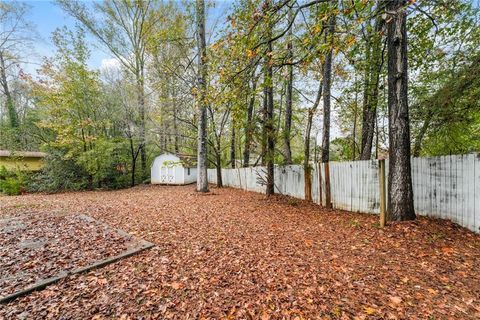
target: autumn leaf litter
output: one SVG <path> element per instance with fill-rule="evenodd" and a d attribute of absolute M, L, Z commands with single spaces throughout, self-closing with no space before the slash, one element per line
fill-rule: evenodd
<path fill-rule="evenodd" d="M 191 319 L 205 318 L 254 319 L 480 319 L 480 237 L 447 221 L 423 218 L 413 222 L 393 224 L 382 230 L 378 228 L 377 216 L 326 210 L 316 205 L 279 196 L 268 198 L 260 194 L 231 189 L 216 189 L 208 196 L 195 193 L 192 186 L 147 186 L 118 191 L 100 191 L 0 198 L 0 208 L 3 217 L 20 216 L 33 213 L 38 217 L 54 212 L 83 213 L 155 244 L 154 248 L 94 271 L 70 277 L 42 291 L 32 293 L 0 307 L 0 318 L 11 319 L 19 318 L 28 319 L 61 318 L 68 319 L 91 318 L 156 319 L 160 318 Z M 112 238 L 111 248 L 121 247 L 121 240 Z"/>

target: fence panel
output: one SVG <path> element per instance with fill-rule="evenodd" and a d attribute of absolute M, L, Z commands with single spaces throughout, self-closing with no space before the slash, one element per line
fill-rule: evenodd
<path fill-rule="evenodd" d="M 448 219 L 473 231 L 480 232 L 480 156 L 475 154 L 422 158 L 412 158 L 412 180 L 414 196 L 414 205 L 417 214 Z M 333 208 L 357 212 L 371 213 L 378 214 L 380 201 L 379 189 L 378 161 L 330 162 L 331 197 Z M 266 175 L 266 167 L 251 167 L 235 169 L 222 169 L 223 185 L 258 192 L 265 193 L 265 187 L 261 181 L 265 181 Z M 298 198 L 304 199 L 304 171 L 302 166 L 296 165 L 275 167 L 275 188 L 276 192 Z M 312 169 L 312 198 L 315 203 L 325 203 L 325 164 L 315 164 Z M 216 169 L 208 169 L 208 178 L 211 183 L 216 183 Z M 386 160 L 386 182 L 388 186 L 388 160 Z"/>
<path fill-rule="evenodd" d="M 422 158 L 412 158 L 412 176 L 414 195 L 414 203 L 417 214 L 447 219 L 477 232 L 479 231 L 480 224 L 478 220 L 480 215 L 477 211 L 480 210 L 480 206 L 477 203 L 480 190 L 480 162 L 477 154 L 469 154 L 467 155 L 462 155 Z"/>

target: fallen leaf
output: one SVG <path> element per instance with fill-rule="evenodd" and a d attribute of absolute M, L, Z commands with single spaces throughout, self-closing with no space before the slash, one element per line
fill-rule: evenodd
<path fill-rule="evenodd" d="M 402 301 L 401 297 L 395 296 L 389 296 L 390 301 L 394 304 L 400 304 Z"/>
<path fill-rule="evenodd" d="M 372 314 L 376 313 L 376 309 L 369 307 L 364 307 L 364 313 L 368 315 L 372 315 Z"/>
<path fill-rule="evenodd" d="M 172 287 L 172 288 L 177 290 L 182 288 L 185 286 L 182 283 L 178 282 L 174 282 L 169 285 Z"/>
<path fill-rule="evenodd" d="M 443 253 L 448 255 L 453 253 L 455 252 L 454 248 L 450 247 L 442 247 L 441 250 Z"/>
<path fill-rule="evenodd" d="M 437 291 L 431 288 L 429 288 L 427 289 L 430 294 L 435 295 L 438 293 Z"/>

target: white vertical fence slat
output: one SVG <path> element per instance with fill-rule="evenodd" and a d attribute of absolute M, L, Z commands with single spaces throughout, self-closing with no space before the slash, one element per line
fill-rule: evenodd
<path fill-rule="evenodd" d="M 480 232 L 480 154 L 469 154 L 437 157 L 419 158 L 412 158 L 412 179 L 414 195 L 414 205 L 417 214 L 422 215 L 448 219 L 473 231 Z M 380 201 L 379 189 L 378 160 L 369 161 L 330 162 L 331 197 L 333 208 L 351 211 L 378 214 Z M 249 167 L 234 169 L 222 169 L 223 185 L 256 192 L 265 193 L 265 187 L 260 180 L 265 181 L 266 167 Z M 302 166 L 297 165 L 275 167 L 275 190 L 280 193 L 301 199 L 305 199 L 304 186 L 304 171 Z M 312 198 L 315 203 L 325 203 L 325 165 L 320 163 L 314 165 L 312 169 Z M 208 169 L 208 178 L 210 183 L 216 183 L 216 169 Z M 386 183 L 388 187 L 388 158 L 386 164 Z M 319 170 L 322 175 L 319 182 Z M 322 194 L 318 191 L 321 185 Z"/>
<path fill-rule="evenodd" d="M 480 232 L 480 155 L 478 154 L 476 155 L 471 155 L 473 159 L 474 165 L 474 190 L 473 192 L 475 201 L 473 205 L 474 205 L 473 211 L 474 215 L 474 230 Z"/>
<path fill-rule="evenodd" d="M 476 200 L 475 198 L 479 196 L 478 192 L 476 195 L 476 185 L 480 184 L 480 181 L 475 181 L 478 179 L 478 175 L 476 175 L 476 171 L 480 166 L 478 166 L 478 156 L 471 154 L 467 156 L 466 165 L 465 171 L 469 171 L 469 175 L 467 177 L 467 190 L 466 209 L 464 222 L 464 226 L 470 229 L 475 229 L 475 219 L 476 212 L 475 204 Z"/>

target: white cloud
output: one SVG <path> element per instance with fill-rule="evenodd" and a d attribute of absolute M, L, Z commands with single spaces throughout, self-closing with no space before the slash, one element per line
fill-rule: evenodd
<path fill-rule="evenodd" d="M 120 67 L 120 63 L 118 59 L 114 58 L 105 58 L 107 59 L 102 59 L 100 69 L 103 70 L 112 70 L 119 69 Z"/>

